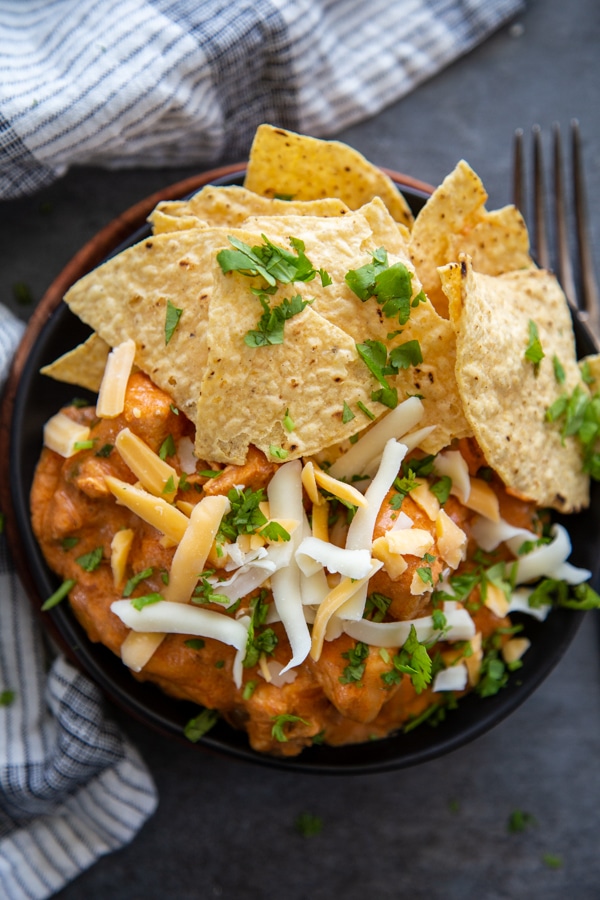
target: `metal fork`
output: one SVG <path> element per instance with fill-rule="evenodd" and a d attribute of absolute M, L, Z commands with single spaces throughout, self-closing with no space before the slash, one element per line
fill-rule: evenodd
<path fill-rule="evenodd" d="M 588 219 L 579 124 L 576 119 L 570 122 L 571 145 L 570 168 L 578 266 L 577 277 L 574 273 L 570 245 L 570 214 L 567 202 L 563 174 L 563 154 L 561 132 L 558 124 L 554 124 L 552 138 L 552 165 L 553 201 L 549 205 L 545 182 L 541 127 L 535 125 L 532 130 L 533 154 L 532 158 L 533 174 L 532 213 L 534 257 L 541 268 L 553 269 L 547 223 L 547 207 L 551 205 L 554 215 L 554 232 L 556 248 L 556 273 L 567 298 L 591 332 L 596 344 L 600 350 L 600 294 L 595 273 Z M 528 215 L 525 187 L 524 136 L 522 128 L 515 132 L 513 151 L 513 201 L 527 221 Z"/>

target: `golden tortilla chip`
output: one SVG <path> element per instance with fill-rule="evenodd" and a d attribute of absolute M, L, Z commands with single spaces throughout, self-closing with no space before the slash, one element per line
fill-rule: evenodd
<path fill-rule="evenodd" d="M 153 226 L 154 234 L 169 230 L 174 231 L 194 227 L 191 223 L 197 222 L 199 227 L 214 226 L 240 227 L 249 216 L 272 216 L 307 215 L 325 217 L 346 215 L 350 210 L 346 204 L 334 198 L 303 201 L 289 201 L 278 199 L 271 199 L 252 192 L 241 186 L 207 186 L 186 201 L 161 201 L 147 219 Z"/>
<path fill-rule="evenodd" d="M 244 463 L 250 442 L 271 458 L 279 461 L 307 455 L 352 435 L 366 426 L 369 420 L 357 406 L 359 402 L 382 413 L 386 408 L 370 399 L 375 382 L 356 350 L 354 339 L 307 306 L 285 323 L 283 343 L 258 347 L 248 347 L 243 339 L 246 333 L 255 328 L 262 311 L 258 299 L 249 292 L 247 279 L 237 274 L 224 275 L 216 265 L 214 270 L 208 332 L 209 356 L 197 409 L 196 455 L 205 459 L 238 464 Z M 276 304 L 291 293 L 280 290 L 271 301 Z M 355 417 L 344 423 L 344 403 Z M 293 421 L 293 431 L 286 430 L 284 419 Z"/>
<path fill-rule="evenodd" d="M 40 369 L 41 373 L 59 381 L 79 386 L 94 392 L 98 391 L 102 380 L 107 359 L 111 348 L 98 334 L 92 333 L 86 341 L 64 354 L 56 360 Z"/>
<path fill-rule="evenodd" d="M 195 229 L 152 236 L 125 250 L 79 280 L 67 293 L 64 299 L 74 313 L 90 326 L 113 348 L 130 337 L 136 344 L 135 364 L 173 398 L 174 403 L 193 421 L 207 358 L 206 334 L 213 262 L 219 249 L 228 246 L 227 235 L 232 234 L 248 242 L 255 241 L 256 235 L 225 229 Z M 183 311 L 168 341 L 166 337 L 167 308 Z"/>
<path fill-rule="evenodd" d="M 409 246 L 410 255 L 427 295 L 442 316 L 448 317 L 448 303 L 440 282 L 438 267 L 457 261 L 460 252 L 471 255 L 474 270 L 494 275 L 533 266 L 529 251 L 529 239 L 523 218 L 515 207 L 509 206 L 497 211 L 486 211 L 487 193 L 480 179 L 463 159 L 430 197 L 416 218 L 411 234 Z"/>
<path fill-rule="evenodd" d="M 271 198 L 284 196 L 296 200 L 312 200 L 329 197 L 339 198 L 352 209 L 356 209 L 378 195 L 396 220 L 406 225 L 411 225 L 413 216 L 407 203 L 390 178 L 354 149 L 340 142 L 322 140 L 298 134 L 268 125 L 260 125 L 255 134 L 244 184 L 248 190 Z"/>
<path fill-rule="evenodd" d="M 450 317 L 456 331 L 456 378 L 465 413 L 488 464 L 495 470 L 510 490 L 543 506 L 566 512 L 578 510 L 589 503 L 589 477 L 583 474 L 580 447 L 574 437 L 561 438 L 559 426 L 545 420 L 546 410 L 562 392 L 570 393 L 581 380 L 576 358 L 571 319 L 565 297 L 555 278 L 546 271 L 533 269 L 492 276 L 474 272 L 470 260 L 464 258 L 439 270 L 449 304 Z M 538 366 L 524 356 L 530 341 L 530 322 L 535 323 L 544 355 Z M 558 384 L 554 371 L 553 357 L 559 360 L 565 371 L 564 384 Z"/>

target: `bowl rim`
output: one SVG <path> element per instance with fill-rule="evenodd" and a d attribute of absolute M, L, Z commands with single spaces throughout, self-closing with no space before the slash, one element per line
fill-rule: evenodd
<path fill-rule="evenodd" d="M 124 247 L 133 243 L 138 232 L 142 238 L 147 231 L 146 219 L 159 201 L 183 199 L 209 184 L 232 184 L 243 176 L 247 163 L 243 162 L 215 168 L 174 183 L 145 197 L 116 217 L 84 244 L 51 283 L 33 313 L 14 356 L 5 387 L 0 414 L 0 466 L 6 470 L 13 452 L 12 428 L 21 380 L 36 342 L 52 324 L 53 316 L 57 315 L 67 289 L 78 279 Z M 297 757 L 275 757 L 252 750 L 243 731 L 244 743 L 223 740 L 209 731 L 196 746 L 268 767 L 318 774 L 357 774 L 380 773 L 423 763 L 452 751 L 482 735 L 504 719 L 536 689 L 559 661 L 574 637 L 586 614 L 570 611 L 561 624 L 559 650 L 552 658 L 544 660 L 524 687 L 494 703 L 467 696 L 461 699 L 460 707 L 476 699 L 478 715 L 468 727 L 457 726 L 439 742 L 432 741 L 431 746 L 406 753 L 400 759 L 393 747 L 388 754 L 385 749 L 372 761 L 360 761 L 360 749 L 364 744 L 330 747 L 308 748 Z M 53 615 L 43 615 L 40 610 L 42 599 L 30 565 L 26 537 L 19 526 L 11 481 L 4 472 L 0 480 L 0 502 L 4 511 L 8 543 L 25 590 L 43 625 L 70 661 L 96 682 L 107 696 L 120 708 L 156 731 L 190 745 L 170 719 L 154 712 L 150 722 L 146 707 L 130 695 L 125 697 L 107 678 L 93 651 L 74 653 L 73 642 L 58 625 Z M 431 185 L 391 169 L 382 169 L 398 186 L 416 199 L 424 200 L 435 190 Z M 312 750 L 320 751 L 320 759 L 309 759 Z M 391 736 L 370 746 L 380 746 L 395 738 Z M 103 651 L 111 653 L 100 645 L 90 645 Z"/>

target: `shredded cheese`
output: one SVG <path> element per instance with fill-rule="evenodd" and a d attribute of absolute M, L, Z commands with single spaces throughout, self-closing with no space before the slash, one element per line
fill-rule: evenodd
<path fill-rule="evenodd" d="M 450 517 L 443 509 L 440 509 L 435 521 L 436 531 L 436 541 L 438 552 L 441 557 L 451 568 L 456 569 L 465 556 L 468 538 L 466 534 Z"/>
<path fill-rule="evenodd" d="M 367 465 L 374 459 L 381 455 L 388 440 L 400 438 L 416 425 L 423 415 L 423 405 L 417 397 L 411 397 L 399 405 L 388 414 L 383 417 L 367 431 L 363 433 L 360 440 L 334 462 L 328 473 L 337 479 L 350 478 L 355 474 L 363 473 Z"/>
<path fill-rule="evenodd" d="M 320 605 L 317 611 L 312 631 L 310 653 L 312 658 L 318 661 L 320 657 L 328 623 L 332 618 L 357 592 L 361 593 L 376 570 L 375 565 L 366 577 L 357 581 L 350 578 L 343 578 L 337 586 L 332 589 Z"/>
<path fill-rule="evenodd" d="M 357 489 L 346 483 L 337 479 L 315 467 L 314 470 L 314 477 L 317 485 L 344 502 L 359 507 L 365 507 L 367 502 L 362 494 Z"/>
<path fill-rule="evenodd" d="M 344 549 L 310 536 L 304 538 L 296 551 L 295 558 L 303 574 L 310 576 L 324 566 L 330 573 L 339 573 L 354 579 L 364 578 L 371 569 L 371 554 L 367 549 L 352 550 Z"/>
<path fill-rule="evenodd" d="M 435 458 L 434 465 L 434 470 L 437 475 L 450 477 L 452 483 L 451 492 L 457 496 L 461 503 L 466 505 L 469 499 L 471 488 L 471 482 L 467 463 L 459 451 L 450 451 L 440 452 Z"/>
<path fill-rule="evenodd" d="M 502 647 L 502 655 L 505 662 L 509 665 L 514 663 L 521 659 L 522 657 L 531 645 L 531 641 L 526 637 L 515 637 L 508 640 Z"/>
<path fill-rule="evenodd" d="M 89 427 L 74 421 L 63 413 L 59 412 L 50 418 L 46 423 L 43 430 L 43 442 L 46 447 L 67 459 L 78 452 L 75 445 L 89 439 L 90 431 Z"/>
<path fill-rule="evenodd" d="M 155 633 L 130 631 L 121 646 L 120 651 L 122 662 L 134 672 L 140 672 L 152 657 L 166 636 L 165 633 Z"/>
<path fill-rule="evenodd" d="M 204 568 L 209 553 L 223 517 L 230 510 L 230 503 L 225 495 L 204 496 L 193 509 L 186 530 L 177 547 L 171 564 L 168 584 L 163 592 L 165 600 L 181 603 L 189 602 L 200 575 Z"/>
<path fill-rule="evenodd" d="M 457 691 L 461 691 L 466 688 L 468 681 L 468 672 L 464 662 L 459 662 L 437 673 L 432 685 L 432 692 Z"/>
<path fill-rule="evenodd" d="M 366 620 L 344 622 L 344 632 L 357 640 L 373 646 L 391 648 L 403 646 L 409 635 L 411 626 L 414 625 L 418 640 L 428 642 L 439 639 L 440 631 L 435 628 L 432 616 L 424 616 L 412 620 L 396 621 L 385 623 L 379 623 Z M 475 634 L 475 626 L 473 620 L 467 611 L 452 601 L 446 601 L 443 606 L 446 623 L 444 630 L 444 639 L 450 642 L 470 640 Z"/>
<path fill-rule="evenodd" d="M 435 521 L 439 513 L 441 507 L 439 501 L 429 488 L 429 483 L 423 479 L 417 479 L 418 483 L 417 487 L 410 491 L 410 496 L 431 521 Z"/>
<path fill-rule="evenodd" d="M 134 535 L 133 529 L 121 529 L 114 534 L 111 543 L 111 568 L 113 576 L 113 583 L 116 589 L 124 580 L 128 558 Z"/>
<path fill-rule="evenodd" d="M 179 481 L 179 476 L 176 469 L 163 460 L 138 436 L 125 427 L 118 434 L 115 440 L 115 446 L 120 456 L 129 468 L 139 480 L 144 488 L 156 496 L 161 496 L 171 503 L 177 492 Z M 166 489 L 169 484 L 171 489 Z"/>
<path fill-rule="evenodd" d="M 499 501 L 497 495 L 489 484 L 482 479 L 470 477 L 470 490 L 468 498 L 464 505 L 468 508 L 495 522 L 500 522 L 500 516 Z"/>
<path fill-rule="evenodd" d="M 373 557 L 382 562 L 385 570 L 391 579 L 395 581 L 407 570 L 408 564 L 402 555 L 391 550 L 387 538 L 387 534 L 376 539 L 372 545 L 372 553 Z"/>
<path fill-rule="evenodd" d="M 97 415 L 102 418 L 114 418 L 123 412 L 127 385 L 133 364 L 136 350 L 136 344 L 131 338 L 120 344 L 111 351 L 108 356 L 103 378 L 101 383 L 96 407 Z"/>
<path fill-rule="evenodd" d="M 178 544 L 185 532 L 189 521 L 186 515 L 161 497 L 156 497 L 139 487 L 120 480 L 113 476 L 105 476 L 105 483 L 118 502 L 128 508 L 149 524 L 153 526 L 169 539 Z"/>

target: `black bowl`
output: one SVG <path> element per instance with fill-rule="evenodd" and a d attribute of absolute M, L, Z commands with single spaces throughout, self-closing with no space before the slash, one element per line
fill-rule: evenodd
<path fill-rule="evenodd" d="M 32 319 L 16 357 L 5 395 L 0 452 L 4 469 L 2 491 L 10 544 L 21 576 L 37 610 L 58 585 L 57 577 L 48 569 L 32 531 L 29 513 L 29 494 L 42 443 L 42 426 L 51 415 L 81 392 L 39 374 L 39 369 L 87 337 L 90 330 L 63 304 L 61 297 L 71 284 L 101 261 L 150 234 L 144 219 L 158 200 L 184 196 L 205 184 L 241 184 L 244 166 L 233 166 L 183 182 L 147 199 L 114 221 L 79 253 L 48 291 Z M 583 613 L 556 609 L 543 624 L 528 616 L 519 617 L 531 642 L 521 669 L 511 675 L 507 686 L 495 696 L 484 699 L 470 694 L 435 729 L 425 724 L 408 733 L 399 732 L 383 740 L 341 747 L 315 746 L 288 760 L 259 754 L 250 748 L 245 732 L 235 730 L 221 721 L 196 745 L 259 764 L 310 773 L 344 774 L 378 772 L 416 765 L 451 751 L 488 731 L 518 707 L 546 678 L 572 641 L 583 617 Z M 70 659 L 89 675 L 120 708 L 162 733 L 184 740 L 184 725 L 198 710 L 192 704 L 167 697 L 154 684 L 137 682 L 117 657 L 102 645 L 91 643 L 66 603 L 42 615 L 44 623 Z M 596 572 L 597 536 L 600 531 L 600 502 L 595 491 L 590 509 L 567 520 L 574 547 L 573 562 Z M 426 185 L 388 171 L 417 213 L 432 189 Z M 575 313 L 574 319 L 579 355 L 594 352 L 593 341 Z"/>

